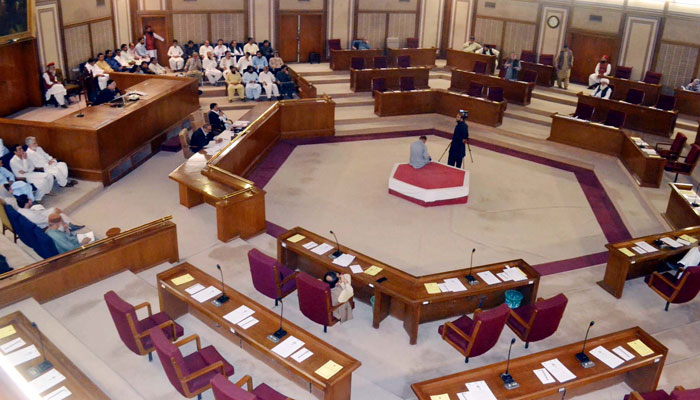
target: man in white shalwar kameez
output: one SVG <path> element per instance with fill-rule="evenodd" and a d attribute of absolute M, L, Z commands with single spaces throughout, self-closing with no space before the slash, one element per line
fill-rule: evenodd
<path fill-rule="evenodd" d="M 279 89 L 276 83 L 276 79 L 274 75 L 269 71 L 269 67 L 265 66 L 261 72 L 258 77 L 258 81 L 262 86 L 268 99 L 271 100 L 273 96 L 279 98 L 280 96 Z"/>
<path fill-rule="evenodd" d="M 183 56 L 184 53 L 182 49 L 178 44 L 177 40 L 174 40 L 172 45 L 169 49 L 167 54 L 169 58 L 169 64 L 172 71 L 178 71 L 183 69 L 185 62 Z"/>
<path fill-rule="evenodd" d="M 93 78 L 97 78 L 99 89 L 102 90 L 107 86 L 107 82 L 109 79 L 109 75 L 105 73 L 105 71 L 96 65 L 96 61 L 94 58 L 90 58 L 86 64 L 85 63 L 85 68 L 92 74 Z"/>
<path fill-rule="evenodd" d="M 28 159 L 38 168 L 43 168 L 45 172 L 53 176 L 60 187 L 66 187 L 64 186 L 72 187 L 78 182 L 74 180 L 68 180 L 68 168 L 65 162 L 60 162 L 44 151 L 42 147 L 38 145 L 36 138 L 31 136 L 26 138 L 25 142 L 27 146 L 26 154 Z"/>
<path fill-rule="evenodd" d="M 609 76 L 611 72 L 611 66 L 607 55 L 604 55 L 596 66 L 594 73 L 589 76 L 589 89 L 593 89 L 597 87 L 605 76 Z"/>
<path fill-rule="evenodd" d="M 13 173 L 17 178 L 24 178 L 29 183 L 33 184 L 37 189 L 35 194 L 36 200 L 40 201 L 47 194 L 52 192 L 54 177 L 48 173 L 35 171 L 36 168 L 28 158 L 21 146 L 15 146 L 14 155 L 10 161 L 10 166 Z"/>
<path fill-rule="evenodd" d="M 208 52 L 207 57 L 202 60 L 202 66 L 204 70 L 206 76 L 209 81 L 212 85 L 215 85 L 217 81 L 222 78 L 223 74 L 218 68 L 218 63 L 214 57 L 212 52 Z"/>
<path fill-rule="evenodd" d="M 42 76 L 46 88 L 45 99 L 48 101 L 53 95 L 60 107 L 67 108 L 65 99 L 67 92 L 64 86 L 59 82 L 57 80 L 55 76 L 55 64 L 52 62 L 47 65 L 46 72 Z"/>

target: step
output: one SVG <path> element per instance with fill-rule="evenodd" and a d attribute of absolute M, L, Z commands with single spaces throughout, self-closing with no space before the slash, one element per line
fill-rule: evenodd
<path fill-rule="evenodd" d="M 318 75 L 320 76 L 304 77 L 310 82 L 314 85 L 323 84 L 345 83 L 348 84 L 350 83 L 350 77 L 343 75 Z"/>
<path fill-rule="evenodd" d="M 539 99 L 555 103 L 571 106 L 576 106 L 578 101 L 576 97 L 572 97 L 562 93 L 561 94 L 548 91 L 541 91 L 535 90 L 531 96 L 535 99 Z"/>
<path fill-rule="evenodd" d="M 538 114 L 531 112 L 524 107 L 520 108 L 512 107 L 509 104 L 509 107 L 504 114 L 504 116 L 515 119 L 527 122 L 544 126 L 549 127 L 551 126 L 551 117 L 547 115 L 547 116 Z"/>

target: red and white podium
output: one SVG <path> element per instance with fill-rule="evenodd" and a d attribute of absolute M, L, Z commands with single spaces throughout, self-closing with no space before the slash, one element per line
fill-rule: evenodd
<path fill-rule="evenodd" d="M 431 163 L 419 169 L 415 169 L 407 163 L 395 164 L 390 175 L 388 187 L 389 193 L 420 205 L 427 207 L 455 204 L 464 204 L 468 202 L 469 186 L 469 172 L 464 170 L 435 162 Z"/>

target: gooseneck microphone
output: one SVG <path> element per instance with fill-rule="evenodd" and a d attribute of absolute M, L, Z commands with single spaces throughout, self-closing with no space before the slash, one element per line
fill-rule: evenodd
<path fill-rule="evenodd" d="M 283 314 L 284 306 L 283 299 L 279 298 L 280 299 L 277 299 L 281 305 L 280 322 L 279 329 L 267 336 L 267 339 L 275 343 L 279 342 L 287 333 L 283 328 Z"/>
<path fill-rule="evenodd" d="M 225 289 L 224 278 L 222 269 L 218 263 L 216 266 L 220 273 L 221 277 L 221 281 L 222 289 L 221 287 L 222 293 L 222 295 L 216 299 L 216 302 L 220 305 L 225 303 L 229 301 L 229 297 L 225 295 Z"/>
<path fill-rule="evenodd" d="M 46 357 L 46 353 L 43 341 L 43 336 L 36 323 L 32 322 L 31 324 L 37 332 L 39 338 L 41 350 L 41 353 L 43 357 L 43 361 L 39 364 L 35 366 L 30 367 L 27 372 L 31 377 L 35 377 L 39 376 L 54 366 L 52 364 Z"/>
<path fill-rule="evenodd" d="M 340 251 L 339 243 L 336 235 L 332 230 L 328 231 L 334 236 L 336 244 L 336 251 L 330 254 L 330 258 L 334 259 L 339 257 L 344 254 Z"/>
<path fill-rule="evenodd" d="M 474 247 L 471 252 L 470 259 L 470 266 L 469 271 L 467 276 L 465 277 L 469 285 L 473 285 L 478 284 L 478 280 L 472 275 L 473 263 L 473 256 L 476 250 Z"/>
<path fill-rule="evenodd" d="M 517 383 L 509 373 L 509 365 L 511 354 L 512 347 L 516 340 L 515 338 L 512 338 L 509 349 L 506 368 L 504 374 L 503 372 L 500 376 L 504 384 L 504 386 L 507 390 L 511 390 L 520 387 L 519 383 Z"/>
<path fill-rule="evenodd" d="M 583 368 L 590 368 L 596 364 L 591 360 L 589 358 L 585 353 L 585 349 L 588 335 L 592 326 L 594 326 L 595 321 L 590 321 L 583 344 L 581 352 L 576 354 L 576 358 L 580 363 Z"/>

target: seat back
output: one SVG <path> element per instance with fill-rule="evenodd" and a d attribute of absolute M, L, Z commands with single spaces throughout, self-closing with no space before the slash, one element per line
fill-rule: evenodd
<path fill-rule="evenodd" d="M 184 396 L 186 396 L 181 378 L 190 375 L 190 373 L 196 371 L 189 371 L 182 355 L 178 347 L 169 341 L 161 329 L 154 329 L 149 332 L 154 346 L 168 379 L 175 389 Z M 176 370 L 173 361 L 179 369 L 179 374 Z"/>
<path fill-rule="evenodd" d="M 536 56 L 535 52 L 526 50 L 521 50 L 520 60 L 526 62 L 535 63 L 536 61 Z"/>
<path fill-rule="evenodd" d="M 402 55 L 397 57 L 397 67 L 402 68 L 406 68 L 410 67 L 411 63 L 411 59 L 409 55 Z"/>
<path fill-rule="evenodd" d="M 488 93 L 488 97 L 487 95 L 488 100 L 499 102 L 502 102 L 504 99 L 503 88 L 501 87 L 488 87 L 487 91 Z"/>
<path fill-rule="evenodd" d="M 329 50 L 341 50 L 341 43 L 340 39 L 329 39 L 328 42 L 328 46 Z"/>
<path fill-rule="evenodd" d="M 186 158 L 190 158 L 193 154 L 193 153 L 190 148 L 189 143 L 189 131 L 187 128 L 183 128 L 179 133 L 179 139 L 183 152 L 183 156 Z"/>
<path fill-rule="evenodd" d="M 681 279 L 681 285 L 676 295 L 673 299 L 672 303 L 679 304 L 688 302 L 694 299 L 700 291 L 700 267 L 694 266 L 695 267 L 690 267 L 685 270 Z"/>
<path fill-rule="evenodd" d="M 645 75 L 644 80 L 645 83 L 654 84 L 660 84 L 662 75 L 663 74 L 650 71 L 647 71 Z"/>
<path fill-rule="evenodd" d="M 629 103 L 638 105 L 642 103 L 644 99 L 646 93 L 638 89 L 630 88 L 627 93 L 625 101 Z"/>
<path fill-rule="evenodd" d="M 610 109 L 607 114 L 606 120 L 604 121 L 604 125 L 613 126 L 611 127 L 621 128 L 624 124 L 626 117 L 626 113 L 616 110 Z"/>
<path fill-rule="evenodd" d="M 415 89 L 413 77 L 409 76 L 407 77 L 401 77 L 400 80 L 400 87 L 401 91 L 408 91 L 413 90 Z"/>
<path fill-rule="evenodd" d="M 497 343 L 509 315 L 509 307 L 504 303 L 495 308 L 478 314 L 474 320 L 475 325 L 481 323 L 472 344 L 471 350 L 467 357 L 472 357 L 480 355 L 491 349 Z"/>
<path fill-rule="evenodd" d="M 470 84 L 467 93 L 469 96 L 480 97 L 482 96 L 484 85 L 476 82 L 470 82 Z"/>
<path fill-rule="evenodd" d="M 568 300 L 566 296 L 560 293 L 552 298 L 540 301 L 535 304 L 536 314 L 531 326 L 527 340 L 532 342 L 544 339 L 555 333 L 563 316 Z"/>
<path fill-rule="evenodd" d="M 24 244 L 30 247 L 43 258 L 48 258 L 59 254 L 52 239 L 41 229 L 22 215 L 17 212 L 11 205 L 5 204 L 4 209 L 10 223 L 14 229 L 16 234 Z"/>
<path fill-rule="evenodd" d="M 410 38 L 406 38 L 406 47 L 409 48 L 418 48 L 419 46 L 419 39 L 414 37 Z"/>
<path fill-rule="evenodd" d="M 667 95 L 661 94 L 657 102 L 656 107 L 657 108 L 664 110 L 674 110 L 676 106 L 676 97 L 672 95 Z"/>
<path fill-rule="evenodd" d="M 630 79 L 632 70 L 632 67 L 621 66 L 617 66 L 614 75 L 615 78 L 626 79 Z"/>
<path fill-rule="evenodd" d="M 328 326 L 332 324 L 332 319 L 330 307 L 331 303 L 330 290 L 330 286 L 326 283 L 315 278 L 301 271 L 297 276 L 296 280 L 297 284 L 297 291 L 301 313 L 311 320 L 324 326 Z"/>
<path fill-rule="evenodd" d="M 481 74 L 485 74 L 486 73 L 487 65 L 486 63 L 480 61 L 476 61 L 473 66 L 472 72 Z"/>
<path fill-rule="evenodd" d="M 110 291 L 104 294 L 104 298 L 111 316 L 121 340 L 134 354 L 142 355 L 137 343 L 137 339 L 134 335 L 134 330 L 138 335 L 138 321 L 134 307 L 130 304 L 122 299 L 115 291 Z M 127 316 L 130 316 L 132 323 L 131 325 Z"/>
<path fill-rule="evenodd" d="M 221 374 L 217 374 L 210 381 L 213 394 L 215 400 L 257 400 L 258 398 L 256 395 L 245 390 L 230 381 Z"/>
<path fill-rule="evenodd" d="M 579 102 L 577 105 L 574 115 L 576 117 L 580 119 L 587 120 L 591 120 L 593 114 L 595 110 L 593 106 L 584 103 Z"/>
<path fill-rule="evenodd" d="M 374 67 L 375 69 L 382 68 L 387 68 L 387 58 L 384 56 L 378 56 L 374 57 Z"/>
<path fill-rule="evenodd" d="M 536 71 L 532 70 L 522 70 L 521 73 L 521 79 L 519 79 L 525 82 L 532 83 L 533 83 L 537 81 L 537 77 L 538 75 Z"/>
<path fill-rule="evenodd" d="M 693 144 L 690 150 L 685 159 L 685 163 L 693 167 L 697 164 L 699 156 L 700 156 L 700 148 L 697 144 Z"/>
<path fill-rule="evenodd" d="M 505 78 L 506 72 L 507 74 L 507 69 L 502 67 L 500 69 L 499 67 L 499 72 L 498 74 L 499 78 Z"/>
<path fill-rule="evenodd" d="M 361 57 L 352 57 L 351 60 L 351 68 L 356 69 L 364 69 L 365 67 L 365 59 Z"/>
<path fill-rule="evenodd" d="M 671 145 L 669 151 L 673 153 L 680 154 L 687 140 L 687 138 L 683 133 L 679 132 L 678 132 Z"/>
<path fill-rule="evenodd" d="M 550 54 L 541 54 L 539 58 L 539 63 L 545 65 L 553 66 L 554 60 L 554 55 Z"/>
<path fill-rule="evenodd" d="M 5 206 L 6 204 L 1 198 L 0 201 L 0 221 L 2 222 L 2 226 L 6 229 L 7 229 L 13 233 L 16 233 L 13 229 L 12 225 L 7 214 L 5 210 Z"/>
<path fill-rule="evenodd" d="M 372 89 L 373 93 L 375 91 L 384 92 L 386 91 L 386 87 L 385 78 L 373 78 L 372 81 Z"/>
<path fill-rule="evenodd" d="M 695 400 L 700 399 L 700 388 L 694 389 L 689 389 L 675 388 L 671 394 L 670 400 Z"/>
<path fill-rule="evenodd" d="M 263 253 L 256 249 L 251 249 L 248 254 L 251 276 L 255 289 L 259 292 L 272 299 L 279 299 L 280 295 L 280 289 L 278 285 L 280 280 L 280 274 L 277 260 Z"/>

